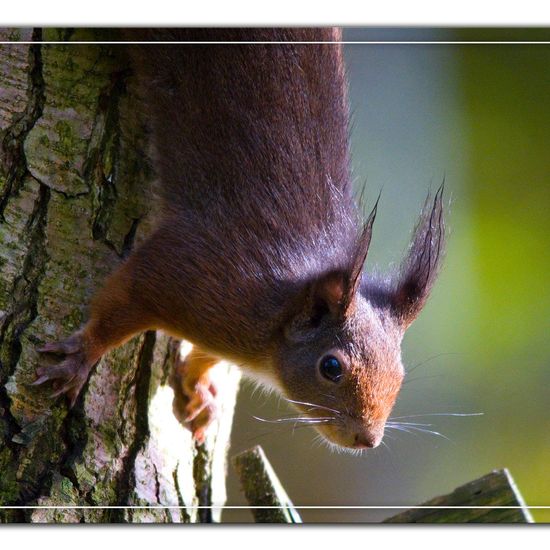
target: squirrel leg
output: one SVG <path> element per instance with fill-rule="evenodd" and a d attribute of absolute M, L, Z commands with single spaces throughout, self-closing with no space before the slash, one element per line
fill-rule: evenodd
<path fill-rule="evenodd" d="M 216 402 L 217 389 L 213 383 L 209 374 L 211 369 L 215 366 L 219 359 L 208 354 L 194 346 L 190 352 L 183 360 L 177 356 L 170 381 L 175 393 L 173 408 L 174 414 L 179 421 L 189 427 L 195 440 L 201 443 L 204 442 L 206 429 L 216 417 L 218 409 Z"/>
<path fill-rule="evenodd" d="M 138 333 L 153 327 L 154 323 L 147 308 L 132 291 L 132 264 L 131 260 L 124 264 L 107 279 L 104 286 L 94 299 L 92 303 L 90 319 L 84 327 L 66 339 L 46 344 L 37 350 L 41 355 L 41 364 L 36 370 L 37 378 L 31 385 L 39 385 L 50 381 L 54 390 L 53 397 L 65 394 L 69 399 L 72 408 L 93 367 L 105 353 L 123 343 Z"/>

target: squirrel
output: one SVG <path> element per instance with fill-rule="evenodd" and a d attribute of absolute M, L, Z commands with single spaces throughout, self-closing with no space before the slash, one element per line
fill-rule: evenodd
<path fill-rule="evenodd" d="M 340 30 L 331 28 L 230 29 L 129 29 L 126 36 L 149 43 L 128 45 L 131 62 L 142 86 L 153 142 L 153 162 L 160 184 L 160 212 L 153 233 L 115 271 L 92 300 L 90 317 L 84 327 L 63 341 L 46 344 L 37 351 L 58 358 L 53 366 L 38 366 L 36 384 L 53 383 L 56 395 L 66 394 L 73 406 L 93 367 L 104 354 L 145 330 L 158 329 L 193 343 L 192 353 L 175 367 L 177 414 L 200 443 L 216 412 L 216 392 L 208 372 L 222 358 L 241 366 L 245 374 L 281 392 L 330 444 L 353 449 L 375 448 L 382 439 L 385 425 L 405 377 L 400 348 L 404 332 L 423 308 L 438 273 L 444 244 L 443 187 L 427 199 L 407 252 L 396 272 L 383 278 L 363 275 L 377 206 L 364 221 L 352 189 L 349 137 L 350 118 Z"/>

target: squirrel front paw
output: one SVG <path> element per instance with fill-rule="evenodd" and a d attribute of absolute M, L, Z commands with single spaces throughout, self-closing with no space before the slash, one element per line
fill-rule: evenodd
<path fill-rule="evenodd" d="M 41 364 L 36 370 L 37 378 L 31 385 L 40 385 L 50 381 L 54 390 L 50 397 L 56 397 L 63 394 L 67 395 L 71 407 L 73 407 L 80 392 L 87 380 L 90 372 L 95 362 L 90 359 L 85 347 L 82 332 L 79 331 L 65 340 L 46 344 L 37 350 L 43 357 Z"/>
<path fill-rule="evenodd" d="M 218 412 L 218 406 L 216 400 L 217 390 L 209 375 L 210 370 L 219 360 L 194 349 L 183 359 L 177 357 L 170 381 L 172 387 L 174 391 L 173 411 L 178 421 L 191 430 L 193 438 L 200 443 L 204 442 L 208 426 L 216 419 Z"/>

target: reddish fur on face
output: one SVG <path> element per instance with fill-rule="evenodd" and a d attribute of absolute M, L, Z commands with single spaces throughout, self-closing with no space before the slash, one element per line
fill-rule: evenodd
<path fill-rule="evenodd" d="M 331 392 L 347 421 L 324 432 L 339 444 L 350 446 L 358 426 L 383 426 L 401 384 L 402 372 L 399 349 L 402 333 L 422 308 L 437 272 L 443 236 L 441 193 L 437 194 L 432 212 L 424 215 L 399 276 L 372 286 L 361 275 L 371 239 L 376 208 L 363 226 L 353 198 L 350 173 L 347 93 L 342 48 L 339 44 L 268 43 L 251 45 L 235 44 L 142 45 L 129 48 L 132 65 L 141 85 L 149 121 L 162 206 L 156 230 L 109 280 L 93 302 L 91 319 L 83 330 L 83 350 L 86 366 L 139 331 L 158 327 L 188 340 L 206 353 L 242 364 L 252 376 L 269 379 L 298 401 L 310 401 L 334 408 L 326 394 Z M 127 31 L 126 40 L 179 41 L 331 42 L 342 37 L 337 29 L 280 29 L 139 29 Z M 348 359 L 345 381 L 338 389 L 320 380 L 316 368 L 320 356 L 335 347 Z"/>

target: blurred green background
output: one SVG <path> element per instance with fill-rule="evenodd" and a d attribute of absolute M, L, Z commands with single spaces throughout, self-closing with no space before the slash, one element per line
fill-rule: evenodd
<path fill-rule="evenodd" d="M 402 355 L 409 374 L 393 415 L 484 412 L 483 416 L 461 417 L 429 416 L 420 419 L 448 438 L 390 431 L 384 445 L 360 457 L 335 453 L 313 442 L 314 430 L 271 427 L 253 420 L 252 414 L 273 418 L 288 409 L 277 397 L 253 396 L 250 384 L 241 389 L 230 454 L 261 443 L 292 500 L 298 505 L 415 505 L 498 468 L 508 467 L 528 505 L 550 505 L 550 284 L 550 45 L 345 45 L 353 120 L 352 144 L 354 173 L 359 187 L 367 182 L 367 208 L 383 190 L 366 272 L 374 266 L 383 270 L 399 261 L 428 190 L 434 190 L 445 176 L 447 197 L 451 202 L 448 223 L 450 230 L 445 266 L 427 307 L 405 336 Z M 546 30 L 450 29 L 346 29 L 344 40 L 550 40 Z M 398 511 L 395 510 L 302 510 L 303 521 L 377 521 Z M 229 504 L 245 504 L 233 471 L 229 471 Z M 226 510 L 223 521 L 250 521 L 250 512 Z M 550 521 L 550 512 L 534 510 L 537 521 Z"/>

